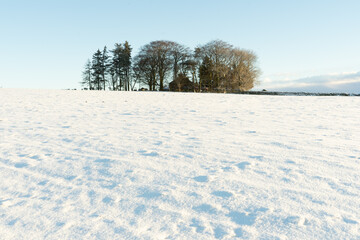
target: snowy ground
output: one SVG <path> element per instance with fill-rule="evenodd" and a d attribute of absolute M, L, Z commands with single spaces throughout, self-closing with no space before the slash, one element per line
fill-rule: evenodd
<path fill-rule="evenodd" d="M 237 237 L 247 239 L 360 239 L 360 97 L 299 97 L 177 93 L 57 91 L 0 89 L 0 239 L 232 239 Z"/>

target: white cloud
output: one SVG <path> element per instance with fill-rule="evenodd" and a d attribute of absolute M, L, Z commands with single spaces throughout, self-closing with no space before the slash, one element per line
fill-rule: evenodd
<path fill-rule="evenodd" d="M 298 79 L 288 80 L 283 79 L 281 80 L 272 81 L 270 77 L 266 78 L 257 89 L 264 88 L 270 91 L 294 91 L 317 92 L 339 92 L 356 93 L 360 93 L 360 72 L 350 72 L 346 73 L 335 73 L 324 75 L 307 77 Z"/>

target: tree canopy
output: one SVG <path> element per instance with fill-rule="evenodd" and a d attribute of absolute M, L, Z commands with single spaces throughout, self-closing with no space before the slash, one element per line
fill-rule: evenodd
<path fill-rule="evenodd" d="M 113 49 L 109 51 L 104 47 L 103 51 L 97 50 L 92 57 L 92 61 L 88 60 L 85 65 L 83 73 L 83 80 L 81 83 L 84 89 L 95 90 L 100 90 L 129 91 L 138 89 L 145 88 L 151 91 L 162 91 L 166 90 L 179 91 L 188 91 L 227 92 L 246 91 L 252 88 L 257 84 L 260 71 L 257 65 L 257 55 L 252 51 L 238 48 L 220 40 L 215 40 L 203 45 L 198 46 L 193 50 L 181 44 L 171 41 L 160 40 L 158 41 L 153 41 L 141 47 L 137 55 L 132 59 L 132 49 L 130 45 L 126 40 L 124 43 L 116 43 Z"/>

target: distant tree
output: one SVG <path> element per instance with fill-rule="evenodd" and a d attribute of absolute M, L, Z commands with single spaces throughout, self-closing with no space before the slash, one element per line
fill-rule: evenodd
<path fill-rule="evenodd" d="M 173 80 L 174 80 L 178 77 L 179 71 L 183 74 L 187 75 L 186 74 L 188 67 L 186 63 L 191 59 L 191 53 L 189 48 L 175 42 L 168 42 L 170 46 L 170 57 L 172 62 L 173 74 Z"/>
<path fill-rule="evenodd" d="M 148 85 L 150 91 L 154 91 L 156 90 L 157 80 L 156 81 L 157 65 L 155 60 L 155 56 L 150 53 L 148 53 L 145 51 L 140 51 L 140 52 L 134 59 L 133 70 L 134 76 L 139 83 L 142 83 Z"/>
<path fill-rule="evenodd" d="M 260 71 L 256 64 L 257 60 L 257 56 L 251 51 L 238 49 L 236 48 L 232 50 L 232 58 L 230 64 L 229 74 L 227 75 L 227 79 L 229 79 L 229 87 L 234 90 L 247 91 L 254 87 L 258 82 L 258 78 Z"/>
<path fill-rule="evenodd" d="M 112 68 L 110 68 L 113 74 L 114 81 L 113 86 L 113 90 L 121 90 L 122 86 L 122 80 L 121 73 L 122 75 L 121 59 L 122 45 L 117 43 L 116 42 L 115 47 L 112 51 L 111 49 L 112 54 L 111 67 Z"/>
<path fill-rule="evenodd" d="M 107 86 L 111 90 L 123 90 L 127 91 L 134 90 L 136 84 L 144 84 L 148 86 L 150 91 L 160 90 L 164 90 L 166 84 L 172 79 L 172 84 L 178 87 L 175 89 L 184 91 L 183 85 L 186 83 L 188 89 L 198 90 L 215 91 L 245 91 L 251 89 L 257 84 L 260 71 L 257 65 L 257 57 L 252 51 L 236 48 L 226 42 L 219 40 L 212 41 L 204 45 L 195 48 L 193 52 L 188 48 L 176 42 L 160 40 L 162 41 L 153 41 L 141 47 L 139 53 L 132 59 L 132 49 L 130 45 L 127 41 L 119 44 L 115 43 L 115 48 L 111 51 L 112 55 L 110 59 L 106 45 L 102 51 L 98 50 L 93 54 L 91 63 L 88 61 L 84 71 L 82 85 L 90 89 L 105 90 Z M 192 88 L 189 87 L 189 82 L 191 82 Z"/>
<path fill-rule="evenodd" d="M 203 59 L 201 64 L 199 68 L 199 72 L 200 86 L 199 86 L 201 90 L 205 90 L 207 91 L 208 89 L 212 90 L 214 84 L 213 81 L 213 64 L 209 57 L 205 56 Z"/>
<path fill-rule="evenodd" d="M 160 91 L 164 90 L 165 79 L 170 70 L 172 66 L 172 60 L 170 54 L 171 49 L 172 45 L 172 42 L 166 41 L 153 41 L 148 44 L 144 45 L 140 50 L 139 54 L 137 56 L 137 61 L 136 66 L 137 64 L 138 69 L 141 69 L 146 72 L 144 73 L 146 76 L 145 78 L 150 90 L 156 90 L 156 86 L 159 86 Z"/>
<path fill-rule="evenodd" d="M 112 65 L 114 70 L 115 76 L 118 80 L 117 90 L 121 90 L 123 89 L 127 91 L 130 90 L 131 80 L 131 55 L 132 49 L 130 45 L 126 40 L 124 44 L 115 44 L 115 48 L 111 51 L 113 55 L 112 58 Z"/>
<path fill-rule="evenodd" d="M 116 89 L 117 91 L 117 79 L 115 66 L 112 64 L 110 64 L 108 71 L 108 72 L 110 76 L 110 84 L 111 84 L 110 86 L 111 90 L 115 91 Z"/>
<path fill-rule="evenodd" d="M 100 66 L 101 72 L 101 81 L 103 86 L 103 90 L 106 90 L 106 85 L 107 81 L 106 76 L 108 72 L 110 66 L 109 62 L 109 58 L 108 54 L 107 47 L 105 46 L 102 53 L 101 58 Z"/>
<path fill-rule="evenodd" d="M 92 61 L 92 72 L 93 80 L 92 85 L 95 90 L 101 90 L 102 88 L 101 84 L 102 82 L 102 75 L 103 71 L 102 62 L 102 53 L 99 49 L 93 54 Z"/>
<path fill-rule="evenodd" d="M 201 85 L 205 85 L 211 91 L 217 91 L 221 90 L 225 92 L 237 90 L 243 91 L 251 89 L 256 83 L 260 72 L 256 64 L 257 58 L 253 52 L 236 48 L 229 44 L 219 40 L 212 41 L 197 49 L 197 53 L 201 60 L 201 64 L 199 70 L 199 76 L 201 81 Z"/>
<path fill-rule="evenodd" d="M 123 45 L 123 52 L 122 63 L 124 76 L 125 82 L 125 90 L 130 91 L 131 87 L 131 55 L 132 49 L 130 45 L 126 40 L 125 43 Z"/>
<path fill-rule="evenodd" d="M 145 45 L 141 48 L 139 53 L 136 58 L 136 72 L 142 69 L 146 72 L 147 77 L 143 78 L 148 86 L 150 90 L 156 90 L 156 86 L 161 92 L 164 88 L 168 78 L 171 74 L 174 81 L 180 72 L 186 75 L 186 71 L 183 70 L 187 68 L 186 67 L 185 62 L 191 59 L 191 53 L 189 48 L 175 42 L 162 40 L 160 41 L 153 41 Z M 137 76 L 141 76 L 138 73 Z"/>
<path fill-rule="evenodd" d="M 209 74 L 210 79 L 205 79 L 208 81 L 208 85 L 211 91 L 217 89 L 223 85 L 221 80 L 224 80 L 229 59 L 232 46 L 229 44 L 220 40 L 215 40 L 217 41 L 212 41 L 199 48 L 200 52 L 199 53 L 202 59 L 208 61 L 207 64 L 211 67 L 210 72 L 210 76 Z"/>
<path fill-rule="evenodd" d="M 92 76 L 91 72 L 92 68 L 90 60 L 88 59 L 84 67 L 84 70 L 82 74 L 83 78 L 82 82 L 81 83 L 82 87 L 86 88 L 86 89 L 90 90 L 94 89 L 92 87 Z"/>
<path fill-rule="evenodd" d="M 159 90 L 162 91 L 164 90 L 164 84 L 166 75 L 169 71 L 171 68 L 172 62 L 170 56 L 170 52 L 172 48 L 172 43 L 168 41 L 154 41 L 149 44 L 149 50 L 152 51 L 155 56 L 157 67 L 157 71 L 159 82 Z"/>

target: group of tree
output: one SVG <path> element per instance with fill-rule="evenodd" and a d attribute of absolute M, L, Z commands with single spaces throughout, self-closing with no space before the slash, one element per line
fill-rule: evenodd
<path fill-rule="evenodd" d="M 88 59 L 85 65 L 85 68 L 83 72 L 83 79 L 81 83 L 84 89 L 93 90 L 124 90 L 134 90 L 135 85 L 132 81 L 131 72 L 131 54 L 132 48 L 127 41 L 122 44 L 115 44 L 115 48 L 109 51 L 112 55 L 110 57 L 106 45 L 101 52 L 100 48 L 92 55 L 92 60 Z"/>
<path fill-rule="evenodd" d="M 137 55 L 133 59 L 131 55 L 132 49 L 128 42 L 121 44 L 116 44 L 113 50 L 107 51 L 106 45 L 102 51 L 99 49 L 92 55 L 92 61 L 88 60 L 83 71 L 83 79 L 82 84 L 84 89 L 97 90 L 126 90 L 124 91 L 136 90 L 136 84 L 139 90 L 141 86 L 151 91 L 163 91 L 167 90 L 176 91 L 194 91 L 221 92 L 246 91 L 252 89 L 257 82 L 260 73 L 257 63 L 257 56 L 251 51 L 237 48 L 221 40 L 215 40 L 201 46 L 197 47 L 193 50 L 181 44 L 171 41 L 153 41 L 141 47 Z"/>

